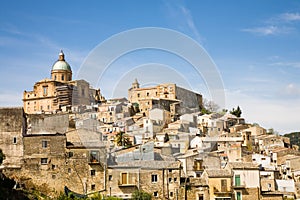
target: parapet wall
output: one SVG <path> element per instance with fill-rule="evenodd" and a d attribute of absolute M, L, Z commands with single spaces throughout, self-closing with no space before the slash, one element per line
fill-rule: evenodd
<path fill-rule="evenodd" d="M 58 133 L 63 133 L 67 132 L 69 125 L 69 118 L 68 114 L 53 115 L 39 114 L 31 114 L 33 115 L 28 115 L 28 126 L 30 123 L 30 133 L 28 130 L 28 134 L 32 134 L 49 133 L 53 134 Z"/>
<path fill-rule="evenodd" d="M 0 132 L 16 132 L 21 131 L 23 127 L 25 124 L 23 123 L 25 118 L 23 110 L 23 108 L 19 107 L 14 107 L 10 108 L 0 108 Z"/>

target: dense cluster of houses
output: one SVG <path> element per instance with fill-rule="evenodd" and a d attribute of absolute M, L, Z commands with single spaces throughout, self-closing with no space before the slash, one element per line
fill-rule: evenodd
<path fill-rule="evenodd" d="M 1 171 L 7 176 L 15 179 L 21 188 L 35 187 L 41 191 L 52 196 L 66 188 L 74 192 L 87 195 L 97 193 L 129 200 L 134 190 L 142 190 L 152 195 L 154 199 L 244 199 L 277 199 L 296 198 L 300 196 L 300 156 L 297 146 L 291 146 L 288 138 L 272 134 L 268 134 L 264 128 L 257 125 L 245 123 L 244 119 L 228 113 L 221 113 L 203 114 L 199 112 L 182 114 L 176 120 L 163 108 L 156 107 L 149 110 L 147 115 L 135 111 L 126 98 L 109 100 L 98 105 L 82 106 L 74 106 L 70 111 L 53 114 L 25 114 L 22 108 L 0 108 L 1 128 L 0 147 L 6 155 Z"/>
<path fill-rule="evenodd" d="M 257 124 L 246 123 L 244 119 L 227 112 L 203 114 L 202 95 L 180 87 L 175 84 L 162 84 L 142 89 L 136 79 L 128 91 L 128 100 L 124 98 L 106 100 L 98 90 L 92 89 L 87 81 L 81 80 L 73 81 L 71 68 L 65 59 L 62 51 L 51 70 L 51 79 L 45 79 L 36 83 L 32 91 L 24 92 L 23 98 L 24 106 L 20 108 L 0 108 L 0 147 L 5 155 L 5 160 L 0 167 L 2 174 L 16 181 L 15 189 L 36 190 L 53 197 L 63 191 L 71 191 L 77 194 L 87 196 L 99 193 L 104 196 L 112 196 L 130 200 L 133 192 L 137 190 L 144 191 L 152 195 L 153 199 L 171 199 L 216 200 L 233 199 L 237 200 L 272 199 L 293 199 L 300 198 L 300 156 L 298 146 L 290 144 L 289 138 L 269 133 Z"/>

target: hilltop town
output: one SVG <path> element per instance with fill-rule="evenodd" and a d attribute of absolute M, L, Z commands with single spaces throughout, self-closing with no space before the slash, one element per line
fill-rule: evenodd
<path fill-rule="evenodd" d="M 164 83 L 151 87 L 140 87 L 139 80 L 134 80 L 128 91 L 127 98 L 106 99 L 99 89 L 92 88 L 87 80 L 73 80 L 71 66 L 66 62 L 64 53 L 60 52 L 58 60 L 52 66 L 50 78 L 41 80 L 35 83 L 32 91 L 23 91 L 23 107 L 9 108 L 0 108 L 0 148 L 5 156 L 1 168 L 1 176 L 14 181 L 13 190 L 36 190 L 49 197 L 56 198 L 59 194 L 72 192 L 77 198 L 100 194 L 104 197 L 116 197 L 122 199 L 131 199 L 134 191 L 142 191 L 151 195 L 152 199 L 197 200 L 214 200 L 295 199 L 300 198 L 300 155 L 298 146 L 290 142 L 290 138 L 278 135 L 256 124 L 246 123 L 239 107 L 231 112 L 211 110 L 206 107 L 202 95 L 179 86 L 174 83 Z"/>

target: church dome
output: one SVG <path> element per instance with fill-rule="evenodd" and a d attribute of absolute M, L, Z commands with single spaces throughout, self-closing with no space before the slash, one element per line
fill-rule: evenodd
<path fill-rule="evenodd" d="M 71 71 L 71 69 L 70 65 L 66 62 L 64 58 L 64 54 L 62 50 L 59 55 L 59 59 L 53 64 L 52 69 L 53 70 L 64 70 Z"/>

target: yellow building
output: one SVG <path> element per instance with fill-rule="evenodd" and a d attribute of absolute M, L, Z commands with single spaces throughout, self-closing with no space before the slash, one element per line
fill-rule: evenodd
<path fill-rule="evenodd" d="M 132 87 L 128 91 L 128 98 L 131 103 L 138 103 L 140 111 L 146 115 L 148 115 L 150 109 L 155 108 L 162 108 L 169 111 L 174 115 L 177 114 L 179 109 L 175 109 L 176 105 L 180 104 L 180 109 L 189 109 L 193 111 L 200 111 L 203 105 L 202 102 L 202 95 L 186 89 L 180 87 L 173 83 L 160 84 L 154 87 L 140 88 L 140 85 L 136 79 L 132 84 Z"/>
<path fill-rule="evenodd" d="M 72 71 L 70 66 L 65 60 L 65 55 L 61 50 L 58 60 L 53 64 L 51 72 L 51 79 L 47 78 L 37 82 L 35 84 L 32 91 L 24 91 L 23 98 L 24 111 L 29 114 L 46 112 L 47 113 L 54 113 L 61 110 L 64 106 L 66 108 L 74 105 L 89 105 L 93 102 L 95 102 L 95 98 L 99 99 L 96 94 L 100 95 L 100 92 L 90 88 L 89 83 L 84 80 L 72 80 Z"/>
<path fill-rule="evenodd" d="M 226 200 L 226 199 L 230 200 L 232 196 L 232 190 L 231 192 L 232 182 L 232 175 L 230 171 L 231 170 L 219 169 L 214 169 L 216 170 L 210 169 L 212 170 L 205 170 L 202 176 L 207 182 L 207 183 L 209 187 L 209 199 L 214 200 Z M 207 199 L 207 196 L 206 198 L 203 199 Z"/>

